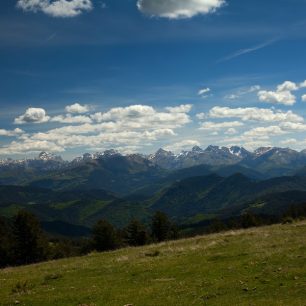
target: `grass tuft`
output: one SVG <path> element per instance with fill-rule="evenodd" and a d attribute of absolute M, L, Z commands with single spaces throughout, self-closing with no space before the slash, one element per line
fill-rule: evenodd
<path fill-rule="evenodd" d="M 29 293 L 33 288 L 34 286 L 27 280 L 23 281 L 18 281 L 15 285 L 11 290 L 11 293 L 14 294 L 19 294 L 17 295 L 25 294 Z"/>
<path fill-rule="evenodd" d="M 155 250 L 155 251 L 145 253 L 145 256 L 150 257 L 157 257 L 161 255 L 161 252 L 159 250 Z"/>

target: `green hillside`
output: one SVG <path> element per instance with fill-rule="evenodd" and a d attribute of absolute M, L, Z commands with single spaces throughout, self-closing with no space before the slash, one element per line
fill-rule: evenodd
<path fill-rule="evenodd" d="M 228 216 L 230 211 L 238 215 L 247 208 L 252 207 L 259 202 L 263 204 L 257 211 L 259 214 L 263 212 L 275 215 L 282 214 L 293 204 L 299 204 L 304 203 L 306 199 L 302 197 L 300 192 L 306 192 L 306 179 L 299 177 L 281 177 L 260 181 L 251 179 L 239 173 L 224 178 L 214 174 L 207 176 L 191 177 L 175 183 L 159 192 L 149 202 L 153 210 L 160 210 L 172 217 L 180 223 L 185 221 L 189 218 L 193 218 L 199 214 L 217 216 L 221 218 L 225 216 L 225 210 Z M 271 194 L 278 197 L 281 207 L 275 205 L 269 209 L 270 203 L 273 202 L 273 197 L 266 197 Z M 291 196 L 292 201 L 287 201 L 287 198 L 283 199 L 284 192 L 292 191 Z M 300 194 L 295 197 L 295 192 Z M 264 197 L 264 202 L 260 199 Z"/>
<path fill-rule="evenodd" d="M 217 218 L 224 219 L 240 216 L 244 213 L 251 210 L 258 215 L 266 215 L 274 217 L 282 216 L 293 205 L 298 206 L 306 203 L 306 177 L 282 177 L 265 180 L 255 180 L 238 173 L 228 177 L 222 177 L 216 174 L 211 175 L 190 177 L 171 183 L 171 179 L 166 179 L 158 184 L 160 188 L 154 195 L 147 198 L 135 194 L 125 198 L 121 198 L 110 192 L 99 189 L 91 189 L 55 190 L 29 186 L 0 186 L 0 215 L 9 218 L 13 217 L 19 209 L 25 209 L 36 215 L 42 223 L 53 223 L 58 221 L 77 226 L 92 227 L 98 220 L 105 219 L 115 226 L 120 228 L 124 227 L 135 217 L 146 224 L 155 211 L 162 211 L 178 224 L 192 224 Z M 206 171 L 205 168 L 195 168 L 180 172 L 180 178 L 188 173 L 196 171 Z M 149 193 L 158 185 L 152 186 L 145 191 Z M 53 229 L 51 233 L 57 233 Z"/>
<path fill-rule="evenodd" d="M 0 305 L 7 305 L 49 306 L 63 305 L 75 305 L 118 306 L 131 305 L 135 306 L 194 305 L 261 305 L 305 305 L 306 295 L 305 287 L 306 281 L 306 242 L 305 238 L 306 221 L 297 223 L 234 231 L 138 248 L 130 248 L 102 254 L 94 253 L 84 257 L 67 259 L 24 267 L 4 269 L 0 271 Z"/>

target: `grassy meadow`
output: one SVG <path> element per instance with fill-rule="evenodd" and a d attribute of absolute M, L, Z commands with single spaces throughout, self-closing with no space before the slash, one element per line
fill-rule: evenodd
<path fill-rule="evenodd" d="M 59 305 L 70 306 L 86 305 L 97 306 L 178 306 L 203 305 L 230 306 L 237 305 L 260 306 L 267 305 L 306 306 L 306 221 L 291 224 L 270 226 L 245 230 L 232 231 L 136 248 L 129 248 L 107 253 L 93 253 L 87 256 L 60 260 L 28 266 L 0 270 L 0 305 L 55 306 Z"/>

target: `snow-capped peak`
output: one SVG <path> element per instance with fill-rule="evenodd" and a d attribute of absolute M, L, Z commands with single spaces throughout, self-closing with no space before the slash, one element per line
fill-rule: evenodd
<path fill-rule="evenodd" d="M 198 146 L 194 146 L 192 149 L 192 152 L 197 153 L 202 153 L 203 151 L 203 149 L 202 148 Z"/>
<path fill-rule="evenodd" d="M 244 148 L 239 146 L 233 146 L 229 148 L 229 151 L 231 154 L 241 158 L 244 158 L 251 154 L 251 153 Z"/>
<path fill-rule="evenodd" d="M 45 152 L 41 152 L 38 157 L 38 160 L 47 161 L 62 161 L 62 158 L 59 156 L 57 156 L 51 153 Z"/>
<path fill-rule="evenodd" d="M 254 152 L 256 156 L 260 156 L 272 150 L 274 148 L 272 147 L 261 147 L 257 149 L 254 151 Z"/>

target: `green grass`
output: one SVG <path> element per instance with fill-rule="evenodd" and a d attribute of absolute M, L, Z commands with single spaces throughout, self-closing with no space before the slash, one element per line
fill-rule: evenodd
<path fill-rule="evenodd" d="M 234 231 L 138 248 L 130 248 L 102 254 L 93 253 L 85 257 L 68 259 L 17 268 L 9 268 L 0 271 L 0 305 L 26 305 L 33 306 L 80 305 L 123 306 L 129 304 L 136 306 L 179 306 L 202 305 L 231 306 L 244 305 L 253 306 L 277 305 L 304 306 L 306 299 L 306 221 L 303 222 L 238 231 Z"/>

